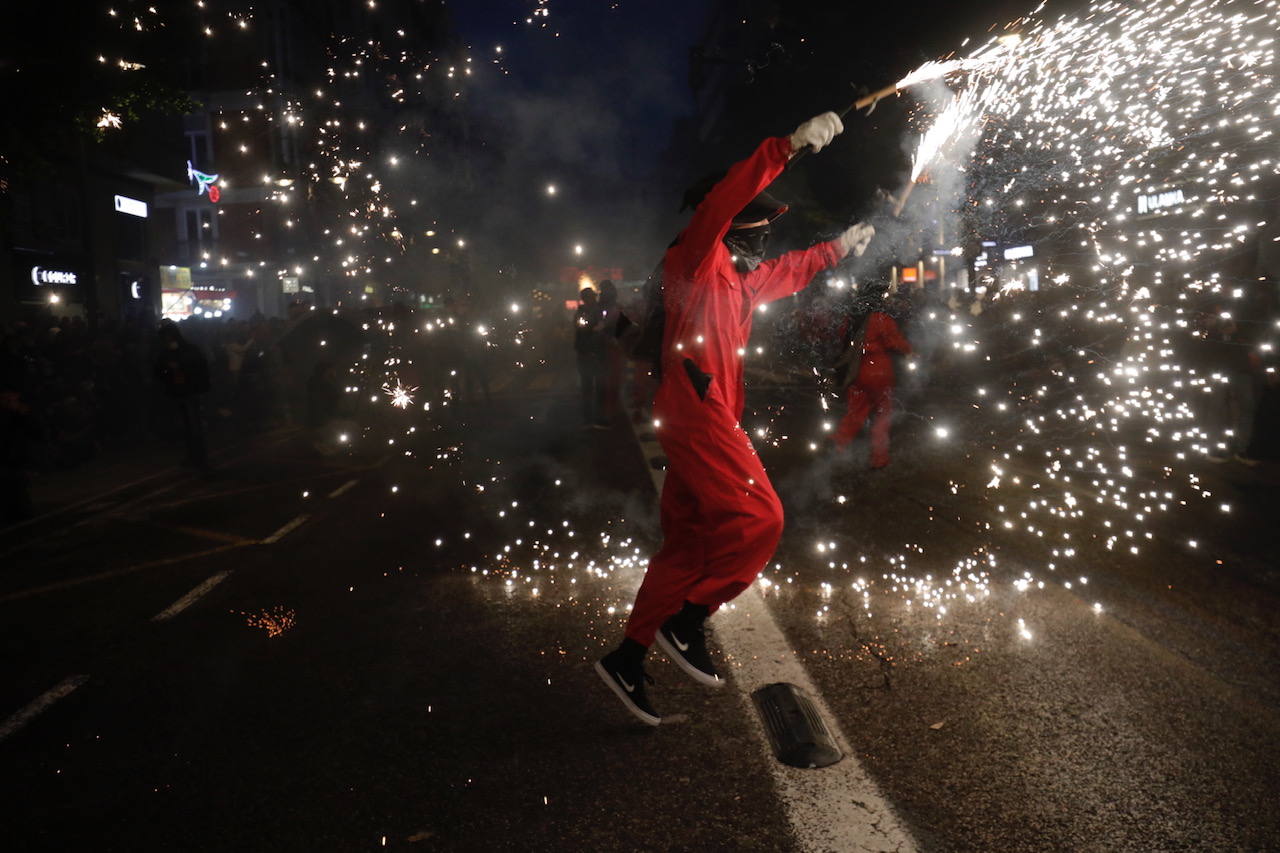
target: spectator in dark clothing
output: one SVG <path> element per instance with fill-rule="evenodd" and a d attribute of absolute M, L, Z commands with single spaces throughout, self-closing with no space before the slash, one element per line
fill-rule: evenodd
<path fill-rule="evenodd" d="M 339 384 L 335 366 L 331 363 L 322 361 L 316 364 L 308 381 L 307 392 L 307 426 L 313 429 L 319 429 L 338 416 L 342 392 Z"/>
<path fill-rule="evenodd" d="M 622 338 L 633 324 L 619 306 L 617 289 L 612 281 L 606 279 L 600 283 L 598 303 L 601 316 L 599 348 L 600 352 L 599 410 L 597 424 L 607 426 L 621 414 L 621 393 L 625 369 L 625 355 Z"/>
<path fill-rule="evenodd" d="M 584 287 L 580 292 L 579 306 L 574 317 L 574 347 L 581 386 L 584 426 L 596 427 L 601 425 L 599 407 L 604 365 L 603 316 L 595 290 Z"/>
<path fill-rule="evenodd" d="M 331 362 L 321 361 L 316 364 L 307 382 L 306 393 L 306 425 L 309 431 L 311 446 L 322 455 L 329 455 L 333 450 L 333 435 L 337 432 L 331 427 L 341 414 L 342 398 L 343 392 L 340 386 L 336 368 Z"/>
<path fill-rule="evenodd" d="M 159 325 L 159 352 L 155 361 L 154 374 L 157 382 L 165 394 L 176 402 L 182 419 L 187 453 L 185 463 L 204 471 L 208 471 L 208 458 L 204 424 L 201 409 L 201 397 L 210 390 L 209 362 L 199 348 L 185 340 L 176 323 L 166 319 Z"/>
<path fill-rule="evenodd" d="M 34 435 L 35 427 L 29 416 L 29 410 L 15 388 L 0 386 L 0 526 L 11 524 L 29 518 L 32 511 L 28 471 L 28 440 Z"/>
<path fill-rule="evenodd" d="M 456 348 L 454 355 L 457 364 L 454 384 L 457 401 L 464 403 L 476 403 L 482 396 L 486 406 L 492 402 L 488 366 L 490 345 L 487 327 L 475 324 L 475 314 L 471 301 L 465 298 L 452 301 L 454 315 L 458 322 L 452 337 Z"/>
<path fill-rule="evenodd" d="M 1200 331 L 1203 342 L 1197 360 L 1206 373 L 1210 389 L 1207 425 L 1214 435 L 1210 438 L 1209 460 L 1223 463 L 1232 457 L 1249 465 L 1256 462 L 1249 455 L 1256 407 L 1261 385 L 1261 366 L 1256 353 L 1242 334 L 1239 326 L 1224 306 L 1219 304 L 1212 307 L 1200 317 Z"/>

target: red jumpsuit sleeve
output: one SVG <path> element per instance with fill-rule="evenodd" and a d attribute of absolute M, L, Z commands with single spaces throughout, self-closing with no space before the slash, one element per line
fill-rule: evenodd
<path fill-rule="evenodd" d="M 790 141 L 785 137 L 773 137 L 763 141 L 749 157 L 735 164 L 699 204 L 678 243 L 681 256 L 691 263 L 699 265 L 714 256 L 714 251 L 726 233 L 733 217 L 781 174 L 792 153 Z"/>
<path fill-rule="evenodd" d="M 910 344 L 901 333 L 897 324 L 891 316 L 878 312 L 873 315 L 875 322 L 873 331 L 878 342 L 884 351 L 908 354 L 912 352 Z"/>
<path fill-rule="evenodd" d="M 752 272 L 746 276 L 744 284 L 750 296 L 752 308 L 791 295 L 807 287 L 816 273 L 837 263 L 844 255 L 836 240 L 811 246 L 807 249 L 790 252 L 762 263 Z"/>

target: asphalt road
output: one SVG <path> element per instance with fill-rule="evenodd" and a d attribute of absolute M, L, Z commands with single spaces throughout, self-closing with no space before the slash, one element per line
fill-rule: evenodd
<path fill-rule="evenodd" d="M 258 442 L 207 481 L 175 476 L 116 494 L 0 539 L 0 635 L 6 664 L 0 702 L 7 849 L 118 850 L 796 850 L 754 723 L 733 691 L 707 692 L 655 654 L 653 699 L 667 719 L 657 730 L 635 724 L 594 676 L 590 663 L 619 637 L 630 597 L 657 536 L 655 496 L 630 427 L 581 431 L 566 376 L 533 370 L 518 381 L 497 381 L 493 403 L 384 412 L 357 432 L 348 452 L 322 458 L 296 435 Z M 1280 847 L 1276 580 L 1266 571 L 1266 509 L 1276 493 L 1265 473 L 1221 471 L 1216 490 L 1241 496 L 1212 560 L 1162 534 L 1137 558 L 1120 558 L 1085 542 L 1074 562 L 1090 583 L 1015 584 L 1027 569 L 1025 538 L 983 528 L 995 499 L 949 488 L 986 448 L 978 438 L 933 442 L 924 409 L 903 420 L 892 467 L 869 473 L 861 444 L 844 460 L 791 440 L 761 447 L 791 519 L 765 590 L 772 611 L 857 753 L 923 850 L 1260 850 Z M 805 391 L 759 383 L 751 401 L 782 412 L 771 429 L 797 436 L 813 422 Z M 949 567 L 965 556 L 980 561 L 963 592 Z"/>

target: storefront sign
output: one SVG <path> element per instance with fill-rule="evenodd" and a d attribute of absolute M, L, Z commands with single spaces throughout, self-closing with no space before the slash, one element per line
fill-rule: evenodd
<path fill-rule="evenodd" d="M 116 194 L 114 197 L 115 211 L 141 218 L 148 218 L 148 206 L 145 202 L 129 197 Z"/>
<path fill-rule="evenodd" d="M 76 285 L 78 281 L 78 276 L 75 272 L 50 268 L 37 265 L 31 267 L 30 274 L 31 281 L 37 286 L 64 285 Z"/>
<path fill-rule="evenodd" d="M 192 279 L 190 267 L 171 265 L 160 268 L 162 290 L 192 290 Z"/>
<path fill-rule="evenodd" d="M 1139 215 L 1157 211 L 1161 209 L 1178 206 L 1186 201 L 1182 190 L 1177 189 L 1158 193 L 1139 193 L 1137 197 L 1137 211 Z"/>
<path fill-rule="evenodd" d="M 1016 260 L 1033 257 L 1034 253 L 1033 247 L 1029 245 L 1011 247 L 1003 251 L 1003 255 L 1006 260 Z"/>

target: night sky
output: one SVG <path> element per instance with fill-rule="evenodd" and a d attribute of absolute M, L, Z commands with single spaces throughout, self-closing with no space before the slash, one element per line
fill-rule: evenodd
<path fill-rule="evenodd" d="M 910 29 L 904 27 L 900 8 L 811 7 L 802 31 L 782 25 L 774 32 L 784 51 L 753 76 L 746 100 L 730 107 L 727 136 L 699 146 L 679 129 L 695 112 L 689 76 L 691 49 L 705 39 L 714 4 L 710 0 L 547 4 L 548 15 L 526 20 L 538 5 L 530 0 L 470 0 L 451 6 L 457 31 L 479 63 L 491 60 L 500 44 L 506 73 L 481 74 L 470 90 L 471 109 L 505 133 L 501 201 L 492 223 L 537 256 L 545 267 L 575 262 L 569 247 L 580 242 L 589 247 L 584 263 L 626 266 L 630 278 L 659 253 L 685 218 L 677 210 L 681 191 L 691 178 L 745 155 L 763 135 L 788 133 L 798 122 L 825 109 L 839 109 L 858 86 L 873 87 L 887 82 L 1026 10 L 1025 3 L 999 2 L 964 8 L 938 0 L 913 4 Z M 787 189 L 816 208 L 817 219 L 836 221 L 865 212 L 877 187 L 895 186 L 903 166 L 903 105 L 885 104 L 876 117 L 851 130 L 821 163 L 808 163 Z M 558 188 L 554 199 L 545 194 L 548 183 Z M 745 67 L 734 72 L 740 80 L 749 76 Z"/>

